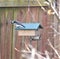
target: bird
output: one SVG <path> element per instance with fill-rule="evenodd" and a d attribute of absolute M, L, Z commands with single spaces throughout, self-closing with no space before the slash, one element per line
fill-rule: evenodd
<path fill-rule="evenodd" d="M 15 20 L 11 21 L 11 24 L 15 24 L 17 26 L 21 26 L 25 28 L 25 26 L 21 23 L 18 21 Z"/>

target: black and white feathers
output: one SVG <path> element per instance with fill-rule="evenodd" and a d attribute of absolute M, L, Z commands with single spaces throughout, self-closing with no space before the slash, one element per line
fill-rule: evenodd
<path fill-rule="evenodd" d="M 11 20 L 11 23 L 16 25 L 17 26 L 25 27 L 23 24 L 18 21 L 13 20 L 12 22 Z"/>

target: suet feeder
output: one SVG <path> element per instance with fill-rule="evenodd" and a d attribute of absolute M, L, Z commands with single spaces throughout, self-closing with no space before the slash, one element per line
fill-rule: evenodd
<path fill-rule="evenodd" d="M 18 32 L 18 36 L 38 36 L 40 33 L 39 33 L 39 29 L 41 29 L 42 27 L 40 23 L 22 23 L 23 26 L 20 25 L 15 27 L 16 31 Z M 23 26 L 25 26 L 23 27 Z"/>

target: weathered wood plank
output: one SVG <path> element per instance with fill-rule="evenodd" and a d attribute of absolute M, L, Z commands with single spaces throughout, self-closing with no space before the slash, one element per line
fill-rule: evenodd
<path fill-rule="evenodd" d="M 38 7 L 36 8 L 31 8 L 31 20 L 30 18 L 31 22 L 36 22 L 37 24 L 39 19 L 38 18 L 39 8 Z M 39 43 L 38 42 L 39 40 L 34 41 L 33 39 L 31 42 L 33 47 L 37 50 L 38 49 L 38 45 Z"/>
<path fill-rule="evenodd" d="M 46 49 L 46 45 L 47 37 L 47 30 L 44 28 L 43 30 L 44 32 L 42 34 L 42 51 L 43 53 Z M 48 18 L 47 20 L 47 15 L 44 11 L 42 17 L 42 21 L 43 27 L 48 27 L 47 26 L 47 22 Z M 44 43 L 44 44 L 43 45 L 43 43 Z"/>
<path fill-rule="evenodd" d="M 0 13 L 0 59 L 1 59 L 1 12 Z M 1 11 L 1 8 L 0 10 Z"/>
<path fill-rule="evenodd" d="M 5 7 L 10 6 L 8 7 L 17 6 L 28 6 L 29 3 L 31 5 L 29 6 L 40 6 L 38 2 L 38 1 L 42 4 L 42 6 L 48 6 L 45 4 L 44 3 L 45 0 L 40 0 L 36 1 L 38 0 L 29 0 L 29 1 L 28 3 L 28 0 L 0 0 L 1 4 L 0 2 L 0 7 Z"/>
<path fill-rule="evenodd" d="M 16 32 L 15 35 L 16 36 L 15 39 L 15 59 L 21 59 L 21 53 L 20 53 L 22 48 L 22 37 L 17 35 L 19 34 Z M 18 8 L 17 8 L 14 13 L 15 14 L 14 17 L 15 19 L 21 22 L 23 22 L 23 13 L 22 9 Z M 20 52 L 16 51 L 18 50 L 20 51 Z M 16 50 L 16 49 L 17 49 L 17 50 Z"/>
<path fill-rule="evenodd" d="M 6 36 L 7 40 L 7 44 L 6 45 L 7 49 L 5 49 L 10 51 L 8 53 L 7 51 L 8 59 L 12 59 L 11 56 L 12 58 L 11 53 L 12 55 L 12 49 L 11 51 L 12 47 L 12 41 L 13 43 L 12 34 L 12 26 L 10 22 L 11 21 L 12 21 L 14 16 L 13 13 L 13 9 L 9 9 L 9 11 L 6 7 L 6 15 L 7 13 L 6 17 L 7 15 L 6 20 L 7 24 L 6 22 L 6 26 L 7 30 L 6 28 L 7 35 L 6 33 L 7 37 Z M 8 46 L 9 46 L 9 47 L 8 48 Z"/>
<path fill-rule="evenodd" d="M 2 44 L 1 49 L 2 49 L 1 52 L 1 59 L 5 59 L 5 49 L 6 45 L 5 44 L 6 40 L 5 42 L 6 36 L 5 34 L 6 28 L 5 22 L 6 24 L 5 17 L 5 12 L 6 11 L 2 10 L 2 14 L 0 15 L 2 15 L 1 20 L 2 24 L 1 31 L 1 40 L 2 38 L 1 42 L 1 46 Z"/>

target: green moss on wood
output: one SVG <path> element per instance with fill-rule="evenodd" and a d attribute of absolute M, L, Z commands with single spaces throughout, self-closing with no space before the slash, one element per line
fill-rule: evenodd
<path fill-rule="evenodd" d="M 30 4 L 30 6 L 40 6 L 37 1 L 38 0 L 30 0 L 30 2 L 27 1 L 29 0 L 13 0 L 11 1 L 7 0 L 9 1 L 5 0 L 7 1 L 3 0 L 5 1 L 0 1 L 1 3 L 0 2 L 0 7 L 4 7 L 3 6 L 7 7 L 8 5 L 8 7 L 13 6 L 28 6 L 29 2 Z M 43 5 L 41 6 L 46 6 L 46 4 L 44 4 L 44 1 L 46 0 L 39 0 L 39 2 Z"/>

